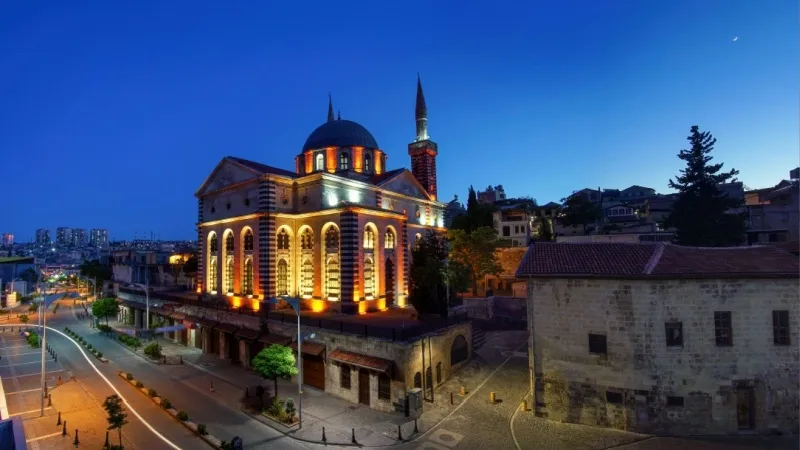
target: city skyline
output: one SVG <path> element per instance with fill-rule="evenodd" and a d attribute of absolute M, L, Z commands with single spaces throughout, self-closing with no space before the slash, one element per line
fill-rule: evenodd
<path fill-rule="evenodd" d="M 21 4 L 0 19 L 0 42 L 26 44 L 3 47 L 8 57 L 2 66 L 5 103 L 0 107 L 0 145 L 10 150 L 12 165 L 32 169 L 10 171 L 0 182 L 6 193 L 25 185 L 26 195 L 11 196 L 9 210 L 27 212 L 4 218 L 0 231 L 14 233 L 16 242 L 32 241 L 36 229 L 70 223 L 109 229 L 115 238 L 125 239 L 151 231 L 165 239 L 193 239 L 195 231 L 196 199 L 192 195 L 222 156 L 233 155 L 289 170 L 307 135 L 325 120 L 329 91 L 341 116 L 364 124 L 389 156 L 388 169 L 409 167 L 406 146 L 414 136 L 414 91 L 417 71 L 425 84 L 431 137 L 439 144 L 439 200 L 466 199 L 467 187 L 503 184 L 509 197 L 530 195 L 543 204 L 583 188 L 623 188 L 637 183 L 667 193 L 667 181 L 683 167 L 677 157 L 692 124 L 712 132 L 718 140 L 714 160 L 741 170 L 740 180 L 754 189 L 774 185 L 798 164 L 797 59 L 797 4 L 784 1 L 759 6 L 748 2 L 705 2 L 702 6 L 689 1 L 659 5 L 623 4 L 570 6 L 523 6 L 511 17 L 496 11 L 466 11 L 458 24 L 441 8 L 426 6 L 427 19 L 414 30 L 417 9 L 410 5 L 382 22 L 381 32 L 309 34 L 305 31 L 331 22 L 382 20 L 376 11 L 366 8 L 321 5 L 309 16 L 289 5 L 279 13 L 266 7 L 220 11 L 195 5 L 147 6 L 35 11 Z M 25 209 L 30 197 L 52 196 L 54 191 L 69 196 L 44 208 Z M 76 173 L 65 183 L 59 173 Z M 140 24 L 140 28 L 120 26 L 122 22 Z M 35 59 L 27 46 L 37 47 Z"/>

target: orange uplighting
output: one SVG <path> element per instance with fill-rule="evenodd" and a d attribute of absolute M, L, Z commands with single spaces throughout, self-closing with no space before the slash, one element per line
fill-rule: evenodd
<path fill-rule="evenodd" d="M 366 314 L 368 307 L 369 303 L 365 301 L 366 302 L 359 302 L 358 305 L 358 314 Z"/>
<path fill-rule="evenodd" d="M 232 298 L 232 307 L 235 308 L 240 308 L 241 306 L 241 298 L 235 296 L 230 298 Z"/>
<path fill-rule="evenodd" d="M 305 173 L 308 174 L 312 172 L 313 170 L 313 153 L 309 151 L 310 152 L 306 152 L 305 157 Z"/>
<path fill-rule="evenodd" d="M 202 292 L 202 287 L 200 283 L 198 283 L 196 291 L 197 294 L 201 294 Z"/>
<path fill-rule="evenodd" d="M 336 149 L 337 148 L 333 147 L 326 148 L 326 153 L 327 171 L 331 173 L 335 173 L 336 169 L 337 160 L 336 159 Z"/>
<path fill-rule="evenodd" d="M 310 300 L 309 304 L 310 304 L 311 311 L 316 313 L 325 311 L 326 307 L 326 303 L 322 300 Z"/>
<path fill-rule="evenodd" d="M 383 170 L 382 164 L 383 160 L 382 155 L 384 153 L 378 149 L 374 150 L 374 170 L 376 175 L 382 174 Z"/>
<path fill-rule="evenodd" d="M 260 309 L 260 302 L 261 301 L 253 299 L 255 300 L 251 300 L 252 305 L 251 307 L 253 311 L 259 311 Z"/>
<path fill-rule="evenodd" d="M 353 169 L 360 174 L 363 170 L 363 147 L 354 146 L 352 147 L 353 155 Z"/>
<path fill-rule="evenodd" d="M 385 298 L 381 298 L 377 300 L 377 309 L 380 311 L 384 311 L 387 309 L 386 304 L 386 300 Z"/>

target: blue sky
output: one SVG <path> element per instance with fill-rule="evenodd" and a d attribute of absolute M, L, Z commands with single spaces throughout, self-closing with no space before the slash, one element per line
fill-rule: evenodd
<path fill-rule="evenodd" d="M 408 165 L 407 144 L 414 136 L 414 92 L 417 71 L 421 73 L 427 99 L 431 137 L 439 144 L 438 168 L 440 199 L 465 198 L 468 185 L 503 184 L 509 196 L 531 195 L 542 204 L 584 187 L 623 188 L 636 183 L 667 192 L 667 181 L 682 167 L 677 155 L 692 124 L 711 131 L 718 140 L 716 159 L 740 170 L 742 182 L 753 188 L 775 184 L 799 163 L 798 8 L 796 0 L 679 0 L 664 2 L 634 0 L 466 3 L 430 1 L 250 2 L 48 2 L 3 1 L 0 9 L 0 146 L 4 163 L 0 183 L 3 201 L 0 232 L 15 232 L 18 241 L 30 239 L 37 227 L 108 227 L 113 240 L 153 231 L 163 239 L 195 237 L 196 201 L 192 194 L 223 156 L 233 155 L 289 169 L 308 134 L 325 119 L 328 91 L 344 117 L 366 125 L 389 156 L 389 169 Z"/>

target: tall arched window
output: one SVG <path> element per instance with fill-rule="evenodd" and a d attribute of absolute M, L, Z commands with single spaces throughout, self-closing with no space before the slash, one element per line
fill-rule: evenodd
<path fill-rule="evenodd" d="M 319 152 L 316 156 L 315 163 L 315 170 L 318 171 L 323 171 L 325 167 L 324 168 L 325 162 L 325 158 L 323 154 Z"/>
<path fill-rule="evenodd" d="M 313 263 L 310 258 L 306 258 L 303 263 L 301 273 L 301 287 L 302 295 L 311 297 L 313 294 L 313 282 L 314 272 Z"/>
<path fill-rule="evenodd" d="M 389 229 L 388 228 L 385 234 L 385 249 L 394 249 L 395 247 L 395 234 Z"/>
<path fill-rule="evenodd" d="M 364 157 L 364 172 L 370 172 L 371 168 L 371 159 L 369 154 L 367 152 Z"/>
<path fill-rule="evenodd" d="M 245 232 L 244 239 L 244 250 L 247 251 L 252 251 L 253 249 L 254 242 L 253 238 L 253 234 L 251 230 L 249 229 L 248 228 Z"/>
<path fill-rule="evenodd" d="M 328 259 L 326 263 L 326 296 L 329 298 L 339 298 L 340 292 L 340 272 L 338 259 L 334 257 Z"/>
<path fill-rule="evenodd" d="M 209 251 L 212 252 L 217 252 L 218 250 L 218 240 L 216 234 L 213 234 L 210 239 L 209 242 Z"/>
<path fill-rule="evenodd" d="M 277 246 L 278 250 L 290 250 L 289 236 L 285 228 L 283 228 L 278 232 L 277 239 Z"/>
<path fill-rule="evenodd" d="M 289 282 L 288 277 L 289 273 L 288 268 L 288 264 L 285 259 L 281 259 L 278 263 L 277 268 L 277 284 L 276 288 L 278 296 L 284 296 L 289 294 L 288 290 Z"/>
<path fill-rule="evenodd" d="M 375 238 L 374 233 L 371 228 L 366 228 L 364 232 L 363 244 L 363 248 L 368 249 L 374 249 L 374 242 Z"/>
<path fill-rule="evenodd" d="M 234 236 L 232 232 L 231 232 L 226 235 L 225 240 L 225 251 L 228 252 L 233 252 L 234 250 L 234 243 L 235 241 Z"/>
<path fill-rule="evenodd" d="M 364 265 L 364 294 L 366 298 L 374 297 L 375 283 L 375 275 L 374 264 L 372 258 L 366 258 Z"/>
<path fill-rule="evenodd" d="M 335 227 L 331 226 L 325 233 L 325 241 L 326 249 L 330 252 L 338 252 L 339 242 L 339 235 L 338 231 Z"/>
<path fill-rule="evenodd" d="M 210 258 L 208 269 L 208 291 L 217 291 L 217 282 L 218 272 L 217 268 L 218 264 L 218 261 L 216 256 Z"/>
<path fill-rule="evenodd" d="M 246 295 L 253 295 L 253 274 L 254 276 L 253 267 L 253 263 L 251 258 L 247 258 L 245 262 L 244 267 L 242 284 L 243 288 L 243 293 Z"/>
<path fill-rule="evenodd" d="M 306 228 L 301 235 L 301 250 L 313 250 L 313 233 L 310 228 Z"/>
<path fill-rule="evenodd" d="M 340 170 L 348 170 L 349 168 L 349 154 L 345 152 L 341 152 L 340 155 Z"/>
<path fill-rule="evenodd" d="M 227 293 L 234 293 L 234 258 L 232 255 L 226 257 L 225 277 L 224 284 Z"/>

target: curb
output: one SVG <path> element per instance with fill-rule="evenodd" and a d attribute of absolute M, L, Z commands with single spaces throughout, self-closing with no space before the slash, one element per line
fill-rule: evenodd
<path fill-rule="evenodd" d="M 148 388 L 142 387 L 140 388 L 136 386 L 137 380 L 133 378 L 129 380 L 128 377 L 129 373 L 118 371 L 118 375 L 135 389 L 143 394 L 161 409 L 165 411 L 200 438 L 213 448 L 218 449 L 222 449 L 222 441 L 210 434 L 201 435 L 197 429 L 197 424 L 192 421 L 188 420 L 185 421 L 178 418 L 179 411 L 174 408 L 164 409 L 161 405 L 161 397 L 159 396 L 153 397 L 149 395 Z"/>
<path fill-rule="evenodd" d="M 77 343 L 86 349 L 88 353 L 103 363 L 107 363 L 110 361 L 106 358 L 101 356 L 97 356 L 95 348 L 89 349 L 88 346 L 89 344 L 84 341 L 83 342 L 83 338 L 68 327 L 65 327 L 64 333 L 71 337 Z"/>

